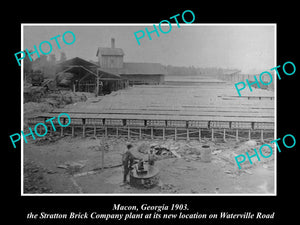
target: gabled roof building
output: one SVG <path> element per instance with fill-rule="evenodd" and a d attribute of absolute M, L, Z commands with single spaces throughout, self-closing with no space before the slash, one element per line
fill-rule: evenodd
<path fill-rule="evenodd" d="M 107 94 L 122 88 L 126 87 L 126 81 L 118 75 L 111 72 L 105 71 L 100 68 L 99 65 L 87 61 L 78 57 L 73 58 L 57 64 L 57 69 L 56 82 L 58 86 L 70 89 L 74 91 L 74 92 L 78 91 L 89 92 L 95 92 L 96 95 Z"/>
<path fill-rule="evenodd" d="M 147 84 L 160 84 L 164 83 L 164 79 L 166 72 L 165 67 L 159 63 L 124 62 L 124 53 L 122 49 L 115 47 L 115 40 L 113 37 L 111 40 L 111 48 L 103 47 L 99 47 L 96 54 L 101 69 L 108 72 L 120 75 L 123 78 L 128 80 L 130 85 Z"/>

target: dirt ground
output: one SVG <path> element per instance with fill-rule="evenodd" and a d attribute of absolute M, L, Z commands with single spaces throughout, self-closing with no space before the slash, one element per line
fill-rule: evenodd
<path fill-rule="evenodd" d="M 128 185 L 122 186 L 123 172 L 120 159 L 128 141 L 122 138 L 112 138 L 106 139 L 87 137 L 62 137 L 49 135 L 31 142 L 24 144 L 24 193 L 35 193 L 86 194 L 122 194 L 141 193 L 150 194 L 154 193 L 165 194 L 274 194 L 274 155 L 267 159 L 263 158 L 259 161 L 253 159 L 254 164 L 245 163 L 241 164 L 242 170 L 238 169 L 234 159 L 236 155 L 251 151 L 254 147 L 258 148 L 262 143 L 254 141 L 250 147 L 248 142 L 238 142 L 232 139 L 227 141 L 217 140 L 213 142 L 208 138 L 201 141 L 169 140 L 129 140 L 134 145 L 133 154 L 146 160 L 148 156 L 145 151 L 153 144 L 167 147 L 176 146 L 176 151 L 181 157 L 181 159 L 170 153 L 164 156 L 157 156 L 155 165 L 160 171 L 159 175 L 160 179 L 159 185 L 150 189 L 138 189 Z M 201 149 L 202 145 L 208 145 L 212 151 L 212 162 L 203 162 Z M 101 171 L 101 160 L 102 152 L 99 146 L 104 140 L 108 147 L 104 155 L 104 167 Z"/>
<path fill-rule="evenodd" d="M 252 157 L 253 165 L 248 162 L 241 164 L 243 169 L 239 170 L 234 157 L 247 152 L 253 152 L 253 148 L 259 149 L 262 143 L 258 141 L 248 141 L 244 139 L 236 141 L 234 137 L 225 142 L 220 138 L 213 141 L 209 138 L 202 138 L 201 142 L 197 141 L 175 140 L 127 139 L 110 137 L 106 139 L 91 137 L 60 137 L 58 132 L 52 134 L 48 133 L 45 137 L 36 139 L 24 144 L 24 193 L 95 194 L 123 194 L 140 193 L 149 194 L 153 193 L 166 194 L 275 194 L 274 179 L 274 154 L 268 158 L 261 158 L 261 162 Z M 210 86 L 203 90 L 199 88 L 193 89 L 189 95 L 185 94 L 175 96 L 173 91 L 168 87 L 161 90 L 164 95 L 157 94 L 157 90 L 163 87 L 154 87 L 154 91 L 149 87 L 145 88 L 133 88 L 113 93 L 107 96 L 95 98 L 89 96 L 82 102 L 80 96 L 73 96 L 63 110 L 77 112 L 86 111 L 98 113 L 103 109 L 114 110 L 126 109 L 130 106 L 134 109 L 145 109 L 149 110 L 160 109 L 180 109 L 189 102 L 190 106 L 204 104 L 216 107 L 222 105 L 217 93 Z M 154 165 L 159 169 L 159 184 L 151 189 L 138 189 L 127 185 L 123 186 L 123 172 L 121 162 L 122 155 L 129 140 L 134 145 L 133 154 L 146 160 L 148 157 L 147 152 L 151 144 L 162 146 L 166 149 L 176 149 L 177 156 L 168 151 L 163 155 L 158 155 Z M 25 125 L 27 116 L 46 111 L 50 111 L 56 106 L 43 103 L 25 103 L 24 108 Z M 204 144 L 210 147 L 212 160 L 204 163 Z M 108 148 L 104 155 L 104 169 L 102 169 L 102 147 L 106 143 Z M 272 101 L 268 101 L 270 108 L 266 110 L 272 112 Z M 219 101 L 210 102 L 208 95 Z M 198 97 L 199 93 L 205 94 L 200 101 Z M 260 136 L 250 135 L 258 140 Z M 244 114 L 245 109 L 237 104 L 241 109 Z M 187 89 L 181 88 L 180 90 L 185 93 Z M 267 104 L 265 101 L 261 101 L 261 105 Z M 225 105 L 230 103 L 222 101 Z M 50 98 L 48 100 L 59 100 Z M 251 103 L 242 101 L 246 104 Z"/>

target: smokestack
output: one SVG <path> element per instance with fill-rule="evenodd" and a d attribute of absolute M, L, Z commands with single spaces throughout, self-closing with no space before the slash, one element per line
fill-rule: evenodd
<path fill-rule="evenodd" d="M 115 48 L 115 39 L 113 38 L 111 38 L 111 48 Z"/>

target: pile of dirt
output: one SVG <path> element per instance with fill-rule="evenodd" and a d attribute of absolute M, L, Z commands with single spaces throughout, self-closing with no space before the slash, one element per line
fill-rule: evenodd
<path fill-rule="evenodd" d="M 93 97 L 94 97 L 94 94 L 92 93 L 80 92 L 62 91 L 62 90 L 58 92 L 51 92 L 49 93 L 40 100 L 43 102 L 47 102 L 51 104 L 56 107 L 62 107 L 66 105 L 71 104 L 78 102 L 83 102 L 87 101 L 88 98 Z"/>
<path fill-rule="evenodd" d="M 260 165 L 265 164 L 273 163 L 274 157 L 264 158 L 260 157 L 259 149 L 262 144 L 258 141 L 252 140 L 248 140 L 250 141 L 231 143 L 227 143 L 216 147 L 215 151 L 212 153 L 217 161 L 223 161 L 226 165 L 225 173 L 229 172 L 235 174 L 239 174 L 242 172 L 246 172 L 250 170 L 248 169 L 253 169 Z M 240 161 L 243 159 L 242 156 L 246 157 L 246 160 L 242 163 L 240 165 L 242 169 L 239 169 L 235 159 L 236 156 L 241 156 L 236 159 Z M 255 148 L 260 158 L 260 162 L 257 157 L 251 157 L 251 164 L 246 154 L 247 152 L 251 156 L 255 155 Z M 263 155 L 269 155 L 271 150 L 267 147 L 262 149 Z"/>
<path fill-rule="evenodd" d="M 62 138 L 63 137 L 59 136 L 50 135 L 48 136 L 41 137 L 36 140 L 35 141 L 34 143 L 39 146 L 46 145 L 50 145 L 48 144 L 54 143 L 58 140 Z"/>
<path fill-rule="evenodd" d="M 48 112 L 52 111 L 54 108 L 52 105 L 46 102 L 28 102 L 23 105 L 23 114 L 26 119 L 29 116 L 33 116 L 39 114 L 39 113 Z"/>
<path fill-rule="evenodd" d="M 37 86 L 25 86 L 23 91 L 24 103 L 29 102 L 40 102 L 41 98 L 45 96 L 46 94 L 46 89 L 45 87 Z"/>
<path fill-rule="evenodd" d="M 94 93 L 77 92 L 65 91 L 61 91 L 58 93 L 50 92 L 45 95 L 38 101 L 32 101 L 24 103 L 23 108 L 24 117 L 25 119 L 45 112 L 51 112 L 53 109 L 58 108 L 65 107 L 66 105 L 73 104 L 79 102 L 83 102 L 87 101 L 88 98 L 94 97 Z"/>

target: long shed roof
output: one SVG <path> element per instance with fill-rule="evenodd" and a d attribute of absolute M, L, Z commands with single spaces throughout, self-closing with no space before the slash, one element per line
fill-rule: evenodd
<path fill-rule="evenodd" d="M 100 79 L 107 80 L 113 79 L 112 80 L 118 79 L 122 79 L 120 76 L 112 72 L 101 69 L 97 64 L 90 62 L 78 57 L 76 57 L 65 61 L 58 64 L 57 65 L 57 72 L 64 72 L 68 71 L 69 72 L 73 72 L 77 73 L 79 69 L 80 70 L 84 70 L 89 72 L 90 74 L 97 75 L 97 70 L 100 71 Z"/>
<path fill-rule="evenodd" d="M 166 70 L 164 66 L 159 63 L 150 63 L 130 62 L 124 62 L 123 64 L 123 68 L 106 68 L 103 70 L 107 71 L 121 75 L 164 75 L 166 74 Z"/>

